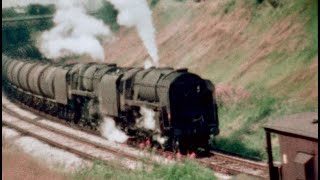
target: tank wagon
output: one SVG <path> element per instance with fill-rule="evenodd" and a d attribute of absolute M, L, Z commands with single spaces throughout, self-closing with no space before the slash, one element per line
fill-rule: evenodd
<path fill-rule="evenodd" d="M 219 134 L 217 105 L 215 97 L 215 87 L 209 80 L 205 80 L 185 69 L 159 68 L 144 69 L 140 68 L 124 68 L 118 67 L 114 64 L 82 63 L 63 65 L 48 64 L 23 60 L 18 60 L 2 55 L 2 73 L 5 92 L 12 98 L 34 108 L 74 123 L 97 130 L 103 117 L 112 117 L 115 121 L 117 126 L 127 133 L 131 137 L 151 137 L 156 134 L 168 139 L 161 147 L 185 154 L 189 150 L 208 149 L 208 142 L 210 134 L 215 136 Z M 139 112 L 142 107 L 153 110 L 156 128 L 148 129 L 137 126 L 137 120 L 143 115 Z"/>

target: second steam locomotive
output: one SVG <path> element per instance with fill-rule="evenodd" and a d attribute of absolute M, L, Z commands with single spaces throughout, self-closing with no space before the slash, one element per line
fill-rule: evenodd
<path fill-rule="evenodd" d="M 152 139 L 152 135 L 157 133 L 166 139 L 164 147 L 184 154 L 191 150 L 208 149 L 208 141 L 211 135 L 219 134 L 217 105 L 214 93 L 214 85 L 208 80 L 204 80 L 197 75 L 189 72 L 185 69 L 175 70 L 171 68 L 152 68 L 148 69 L 138 68 L 119 68 L 115 64 L 79 63 L 64 65 L 47 64 L 39 62 L 12 59 L 2 54 L 2 73 L 5 91 L 10 97 L 31 107 L 50 114 L 87 127 L 98 129 L 103 117 L 112 117 L 115 121 L 117 126 L 123 130 L 130 137 L 144 136 Z M 137 119 L 141 118 L 141 108 L 150 109 L 154 114 L 155 128 L 147 129 L 137 125 Z"/>

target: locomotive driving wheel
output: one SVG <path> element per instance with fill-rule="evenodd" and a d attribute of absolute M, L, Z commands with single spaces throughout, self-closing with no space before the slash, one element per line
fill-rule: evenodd
<path fill-rule="evenodd" d="M 184 155 L 187 154 L 187 142 L 185 138 L 179 137 L 181 138 L 177 137 L 174 137 L 172 141 L 172 149 L 174 153 L 180 153 Z"/>
<path fill-rule="evenodd" d="M 208 140 L 209 142 L 209 137 L 205 136 L 201 137 L 195 140 L 194 141 L 195 145 L 194 143 L 193 151 L 196 152 L 197 156 L 200 156 L 205 157 L 209 155 L 210 155 L 210 146 Z"/>

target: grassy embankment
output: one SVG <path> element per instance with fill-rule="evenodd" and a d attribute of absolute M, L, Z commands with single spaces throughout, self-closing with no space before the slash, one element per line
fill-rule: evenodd
<path fill-rule="evenodd" d="M 19 23 L 13 28 L 9 29 L 5 27 L 2 31 L 2 52 L 12 56 L 19 57 L 27 57 L 41 59 L 43 58 L 39 51 L 35 47 L 35 38 L 39 33 L 41 31 L 51 28 L 53 24 L 52 20 L 48 20 L 40 26 L 26 26 L 23 22 Z M 32 16 L 45 15 L 51 15 L 55 12 L 55 8 L 53 5 L 45 6 L 36 4 L 32 4 L 24 8 L 23 11 L 17 11 L 13 8 L 8 8 L 2 9 L 2 19 L 11 18 L 20 18 Z"/>
<path fill-rule="evenodd" d="M 190 36 L 191 41 L 177 36 L 173 36 L 177 41 L 181 41 L 185 44 L 176 44 L 189 48 L 185 43 L 189 43 L 193 45 L 185 55 L 177 55 L 180 62 L 174 62 L 175 66 L 182 65 L 188 67 L 193 71 L 213 81 L 217 86 L 219 105 L 219 113 L 221 133 L 213 143 L 213 147 L 257 159 L 267 159 L 264 147 L 265 140 L 262 125 L 267 121 L 284 115 L 306 111 L 317 111 L 318 103 L 317 85 L 318 77 L 317 73 L 318 59 L 318 16 L 317 1 L 307 1 L 301 0 L 295 1 L 281 0 L 278 7 L 274 8 L 266 2 L 259 3 L 251 0 L 238 1 L 234 0 L 222 2 L 212 9 L 199 6 L 187 13 L 187 9 L 190 5 L 173 6 L 169 6 L 164 13 L 155 18 L 162 20 L 159 26 L 165 28 L 173 21 L 189 20 L 191 25 L 181 31 L 189 31 L 181 35 Z M 214 41 L 197 40 L 200 33 L 209 34 L 206 38 L 219 39 Z M 209 23 L 202 26 L 205 30 L 198 30 L 202 20 Z M 175 47 L 168 41 L 162 46 L 170 51 L 166 46 Z M 201 46 L 201 43 L 209 42 L 206 47 Z M 279 149 L 275 143 L 275 153 Z M 217 34 L 208 32 L 217 30 Z M 278 141 L 274 137 L 274 142 Z"/>
<path fill-rule="evenodd" d="M 249 97 L 243 99 L 236 102 L 220 104 L 221 136 L 217 139 L 216 146 L 225 150 L 260 159 L 265 159 L 266 155 L 264 151 L 264 134 L 262 126 L 267 120 L 274 119 L 279 116 L 306 111 L 317 111 L 318 96 L 317 91 L 318 87 L 317 83 L 318 79 L 317 71 L 318 61 L 318 26 L 317 1 L 306 1 L 302 0 L 294 1 L 287 1 L 283 0 L 280 7 L 274 9 L 269 6 L 250 3 L 243 5 L 251 12 L 251 18 L 244 32 L 255 36 L 252 40 L 256 47 L 249 49 L 245 47 L 241 47 L 231 50 L 228 57 L 214 62 L 207 68 L 205 75 L 215 82 L 231 84 L 234 86 L 241 85 L 248 92 Z M 231 0 L 234 11 L 241 6 L 236 1 Z M 225 10 L 223 12 L 231 13 Z"/>
<path fill-rule="evenodd" d="M 180 179 L 187 180 L 215 180 L 216 178 L 211 170 L 203 167 L 191 161 L 187 161 L 180 164 L 166 166 L 162 165 L 155 165 L 153 170 L 149 171 L 145 169 L 139 170 L 130 171 L 112 166 L 103 164 L 99 162 L 95 163 L 92 168 L 80 171 L 69 177 L 73 179 L 105 179 L 138 180 L 158 180 L 162 179 L 171 180 L 176 180 Z"/>

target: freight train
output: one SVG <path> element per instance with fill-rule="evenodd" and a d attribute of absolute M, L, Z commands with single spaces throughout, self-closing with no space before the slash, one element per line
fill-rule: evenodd
<path fill-rule="evenodd" d="M 191 73 L 186 69 L 160 68 L 152 68 L 148 69 L 128 67 L 124 68 L 118 67 L 114 64 L 94 63 L 78 63 L 62 65 L 9 58 L 2 54 L 2 63 L 3 91 L 11 98 L 31 107 L 76 124 L 98 130 L 103 117 L 110 117 L 114 119 L 117 126 L 123 130 L 130 137 L 138 137 L 142 136 L 152 138 L 152 135 L 157 133 L 167 141 L 161 147 L 185 154 L 190 151 L 208 151 L 208 141 L 211 135 L 215 136 L 219 134 L 218 108 L 216 102 L 214 85 L 209 80 L 205 80 L 195 74 Z M 153 112 L 156 128 L 150 130 L 137 125 L 137 119 L 141 118 L 141 108 L 147 108 Z"/>

